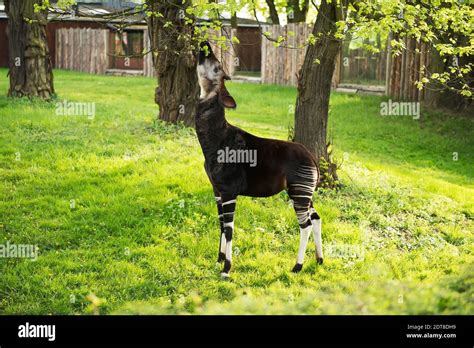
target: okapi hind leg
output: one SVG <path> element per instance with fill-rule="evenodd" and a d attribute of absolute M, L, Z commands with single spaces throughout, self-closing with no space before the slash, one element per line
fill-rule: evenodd
<path fill-rule="evenodd" d="M 300 241 L 297 259 L 297 261 L 295 265 L 292 270 L 292 272 L 297 273 L 302 270 L 305 254 L 307 247 L 308 242 L 312 227 L 309 225 L 305 227 L 300 227 Z"/>
<path fill-rule="evenodd" d="M 296 273 L 302 270 L 306 250 L 310 234 L 312 229 L 312 225 L 309 214 L 310 202 L 311 196 L 297 195 L 290 185 L 288 192 L 293 202 L 294 209 L 296 213 L 297 218 L 300 229 L 300 242 L 297 256 L 297 260 L 295 265 L 291 271 Z"/>
<path fill-rule="evenodd" d="M 292 271 L 297 272 L 301 271 L 308 242 L 309 236 L 311 232 L 313 224 L 310 218 L 310 208 L 312 205 L 312 198 L 318 178 L 318 173 L 316 168 L 312 166 L 301 165 L 294 171 L 294 176 L 291 182 L 288 186 L 288 194 L 294 203 L 294 207 L 297 217 L 298 223 L 300 227 L 300 242 L 296 265 L 294 267 Z"/>

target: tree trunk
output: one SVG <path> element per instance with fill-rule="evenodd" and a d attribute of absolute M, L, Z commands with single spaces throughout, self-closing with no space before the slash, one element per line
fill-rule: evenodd
<path fill-rule="evenodd" d="M 8 93 L 8 97 L 37 97 L 45 99 L 50 99 L 54 94 L 52 67 L 46 36 L 47 11 L 34 12 L 34 4 L 41 4 L 42 0 L 5 0 L 5 9 L 8 16 L 8 24 L 7 31 L 9 39 L 9 73 L 10 85 Z"/>
<path fill-rule="evenodd" d="M 163 16 L 152 16 L 147 19 L 154 64 L 158 78 L 158 86 L 155 91 L 155 101 L 159 106 L 159 119 L 173 123 L 183 122 L 186 126 L 193 126 L 195 113 L 198 103 L 199 87 L 196 72 L 196 59 L 191 44 L 193 32 L 193 25 L 185 23 L 186 7 L 190 5 L 192 1 L 172 0 L 168 1 L 148 0 L 149 9 L 155 13 L 160 12 Z"/>
<path fill-rule="evenodd" d="M 335 68 L 336 58 L 342 46 L 341 41 L 334 39 L 333 35 L 336 30 L 335 23 L 338 19 L 338 11 L 342 9 L 336 6 L 335 1 L 329 4 L 323 0 L 319 8 L 315 25 L 312 32 L 315 37 L 319 38 L 315 44 L 308 46 L 303 65 L 300 71 L 298 82 L 298 94 L 296 103 L 295 122 L 295 141 L 304 144 L 315 156 L 319 164 L 322 182 L 326 181 L 337 180 L 336 167 L 330 160 L 328 151 L 327 136 L 328 115 L 332 76 Z M 320 162 L 324 159 L 324 165 Z"/>

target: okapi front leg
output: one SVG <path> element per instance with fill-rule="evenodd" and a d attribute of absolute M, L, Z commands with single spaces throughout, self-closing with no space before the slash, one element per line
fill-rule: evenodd
<path fill-rule="evenodd" d="M 226 243 L 225 239 L 224 220 L 223 209 L 222 204 L 222 200 L 220 196 L 216 196 L 215 198 L 217 206 L 219 218 L 220 230 L 220 238 L 219 251 L 218 258 L 217 262 L 223 262 L 225 259 L 225 249 Z"/>
<path fill-rule="evenodd" d="M 225 249 L 221 245 L 221 250 L 225 250 L 225 258 L 224 267 L 221 275 L 228 278 L 231 267 L 232 259 L 232 239 L 234 228 L 234 215 L 236 204 L 236 197 L 226 196 L 223 195 L 222 198 L 223 218 L 224 222 L 223 224 L 224 228 L 224 237 L 221 242 L 225 242 Z"/>

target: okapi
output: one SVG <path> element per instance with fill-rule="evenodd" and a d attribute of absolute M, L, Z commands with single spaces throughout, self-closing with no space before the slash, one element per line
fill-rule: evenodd
<path fill-rule="evenodd" d="M 236 108 L 236 102 L 226 89 L 224 81 L 230 79 L 213 53 L 209 44 L 206 42 L 201 44 L 198 56 L 197 74 L 201 92 L 200 100 L 195 119 L 196 132 L 205 158 L 204 167 L 213 188 L 218 211 L 221 232 L 218 262 L 225 262 L 221 276 L 228 278 L 232 260 L 232 239 L 234 228 L 234 214 L 236 206 L 236 200 L 239 195 L 254 197 L 268 197 L 286 190 L 293 203 L 300 229 L 300 243 L 296 264 L 291 271 L 299 272 L 302 268 L 310 233 L 313 229 L 317 263 L 321 264 L 323 260 L 321 233 L 321 218 L 313 208 L 312 197 L 319 179 L 319 172 L 315 158 L 302 144 L 272 139 L 261 138 L 248 133 L 230 124 L 226 121 L 224 108 Z M 253 166 L 248 163 L 230 163 L 219 159 L 219 154 L 223 149 L 255 151 L 258 159 Z"/>

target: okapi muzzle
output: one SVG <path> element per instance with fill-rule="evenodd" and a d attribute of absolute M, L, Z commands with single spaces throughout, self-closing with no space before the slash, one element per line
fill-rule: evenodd
<path fill-rule="evenodd" d="M 234 215 L 238 196 L 261 197 L 268 197 L 285 190 L 292 201 L 300 229 L 300 243 L 296 263 L 292 271 L 299 272 L 302 268 L 305 254 L 310 234 L 313 230 L 317 263 L 321 264 L 323 260 L 321 229 L 321 219 L 313 207 L 313 194 L 319 179 L 319 172 L 315 158 L 302 144 L 272 139 L 261 138 L 248 133 L 228 123 L 225 117 L 225 108 L 236 108 L 236 102 L 225 87 L 225 80 L 230 79 L 213 53 L 209 43 L 205 42 L 199 47 L 197 72 L 199 84 L 201 89 L 200 100 L 195 119 L 196 131 L 205 160 L 204 167 L 213 189 L 217 206 L 220 228 L 220 241 L 218 262 L 225 262 L 221 276 L 228 278 L 232 263 L 232 240 L 234 229 Z M 245 156 L 250 153 L 255 155 L 252 161 L 247 160 L 253 156 Z"/>

